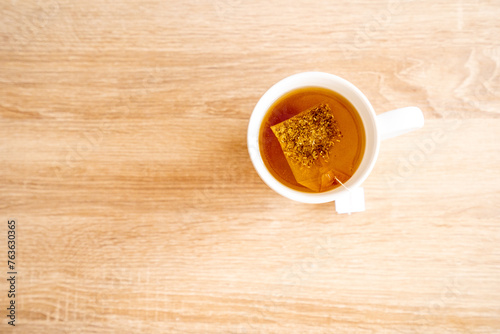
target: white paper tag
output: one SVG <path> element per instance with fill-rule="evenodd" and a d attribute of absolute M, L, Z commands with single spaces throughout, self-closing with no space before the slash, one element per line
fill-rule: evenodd
<path fill-rule="evenodd" d="M 360 212 L 365 211 L 364 191 L 362 187 L 357 187 L 359 188 L 349 189 L 341 195 L 335 200 L 335 204 L 337 213 L 341 214 L 346 213 Z"/>

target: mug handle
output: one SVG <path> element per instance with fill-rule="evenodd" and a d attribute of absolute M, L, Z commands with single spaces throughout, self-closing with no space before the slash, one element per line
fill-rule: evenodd
<path fill-rule="evenodd" d="M 406 107 L 386 112 L 377 116 L 377 127 L 379 131 L 381 140 L 387 139 L 401 135 L 405 133 L 413 131 L 423 127 L 424 123 L 424 117 L 422 111 L 417 107 Z"/>

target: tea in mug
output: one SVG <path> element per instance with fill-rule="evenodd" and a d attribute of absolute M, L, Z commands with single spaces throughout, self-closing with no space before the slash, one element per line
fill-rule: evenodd
<path fill-rule="evenodd" d="M 324 192 L 335 188 L 346 182 L 354 173 L 361 163 L 365 146 L 365 133 L 362 120 L 352 104 L 341 95 L 328 89 L 317 87 L 308 87 L 294 90 L 279 98 L 268 110 L 261 125 L 259 137 L 259 144 L 262 158 L 267 168 L 274 177 L 283 184 L 293 189 L 308 192 Z"/>

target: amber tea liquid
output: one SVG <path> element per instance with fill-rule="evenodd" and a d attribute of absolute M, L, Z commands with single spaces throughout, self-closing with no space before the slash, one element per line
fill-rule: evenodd
<path fill-rule="evenodd" d="M 331 152 L 330 158 L 335 160 L 335 169 L 352 176 L 361 163 L 365 147 L 365 133 L 362 121 L 358 113 L 350 102 L 341 95 L 329 89 L 317 87 L 306 87 L 291 91 L 278 99 L 268 110 L 261 125 L 259 136 L 259 145 L 262 158 L 267 168 L 276 179 L 286 186 L 293 189 L 306 192 L 313 192 L 296 181 L 292 171 L 284 155 L 279 142 L 270 127 L 288 119 L 316 105 L 326 103 L 331 109 L 343 136 L 341 141 L 335 144 Z M 323 191 L 328 191 L 342 185 L 336 183 Z"/>

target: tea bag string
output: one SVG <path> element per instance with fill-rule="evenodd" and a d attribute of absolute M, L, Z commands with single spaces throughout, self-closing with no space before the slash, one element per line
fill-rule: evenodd
<path fill-rule="evenodd" d="M 352 191 L 346 186 L 335 176 L 334 175 L 335 180 L 337 180 L 344 188 L 350 192 Z"/>
<path fill-rule="evenodd" d="M 349 196 L 350 212 L 349 210 L 348 214 L 351 215 L 351 211 L 353 206 L 353 198 L 351 189 L 350 189 L 346 186 L 335 176 L 334 175 L 335 180 L 337 180 L 349 193 L 350 194 Z"/>

